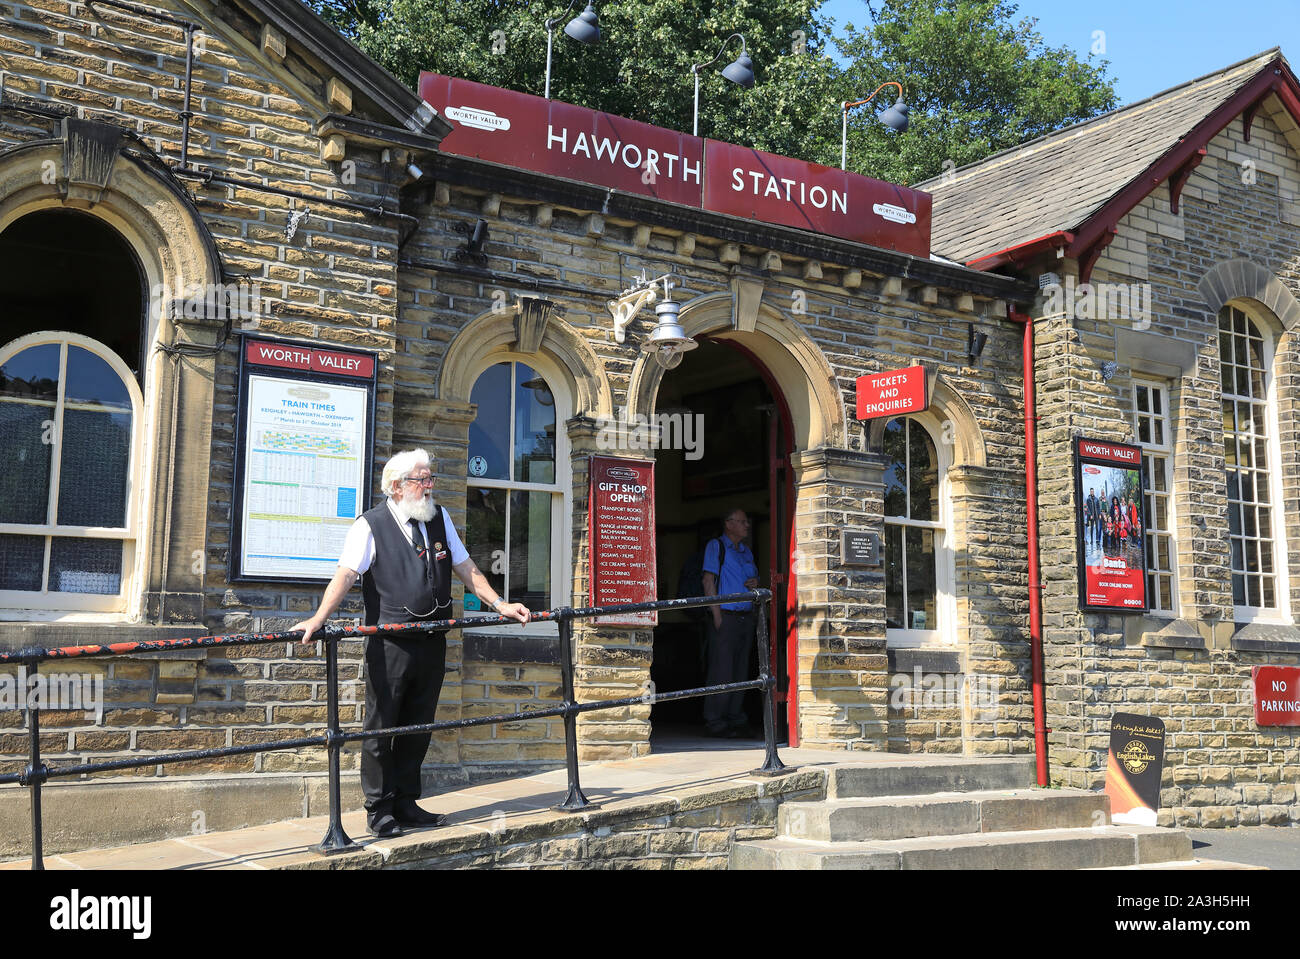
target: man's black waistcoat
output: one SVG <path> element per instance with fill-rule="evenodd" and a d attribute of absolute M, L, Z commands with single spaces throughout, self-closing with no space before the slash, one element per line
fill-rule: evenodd
<path fill-rule="evenodd" d="M 450 583 L 452 567 L 445 529 L 444 514 L 440 506 L 436 507 L 433 518 L 424 525 L 428 535 L 428 567 L 398 525 L 398 521 L 385 502 L 363 514 L 371 530 L 375 543 L 375 553 L 371 566 L 362 577 L 362 583 L 366 625 L 414 622 L 423 620 L 450 618 Z"/>

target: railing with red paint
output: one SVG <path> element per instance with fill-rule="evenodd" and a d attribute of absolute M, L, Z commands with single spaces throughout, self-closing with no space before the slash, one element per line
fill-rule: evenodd
<path fill-rule="evenodd" d="M 764 696 L 763 721 L 767 754 L 756 774 L 777 775 L 787 770 L 777 753 L 772 702 L 776 678 L 769 672 L 768 589 L 740 593 L 578 609 L 566 607 L 532 614 L 533 621 L 557 621 L 563 688 L 563 703 L 551 708 L 467 719 L 344 733 L 339 724 L 337 640 L 346 638 L 514 624 L 506 617 L 480 617 L 363 627 L 326 626 L 314 636 L 325 644 L 328 695 L 327 728 L 323 735 L 96 762 L 48 766 L 39 757 L 40 709 L 36 705 L 26 708 L 30 760 L 23 772 L 0 775 L 0 784 L 18 783 L 30 789 L 32 828 L 32 869 L 43 869 L 41 786 L 50 779 L 172 763 L 324 745 L 328 751 L 330 822 L 317 851 L 325 855 L 359 848 L 344 831 L 341 820 L 341 783 L 339 754 L 343 744 L 371 738 L 407 735 L 558 716 L 564 719 L 568 795 L 555 809 L 570 813 L 594 807 L 580 788 L 577 759 L 576 717 L 582 712 L 757 689 Z M 754 680 L 585 703 L 575 702 L 572 626 L 574 620 L 629 613 L 693 608 L 740 602 L 757 603 L 756 638 L 760 675 Z M 35 674 L 40 663 L 186 649 L 233 647 L 301 639 L 301 631 L 49 648 L 32 647 L 0 654 L 0 665 L 22 665 Z"/>

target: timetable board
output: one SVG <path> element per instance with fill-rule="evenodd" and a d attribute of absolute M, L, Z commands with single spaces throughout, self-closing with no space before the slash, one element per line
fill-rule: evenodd
<path fill-rule="evenodd" d="M 237 545 L 232 566 L 233 579 L 318 582 L 333 576 L 348 528 L 367 506 L 372 457 L 375 357 L 371 354 L 320 348 L 314 345 L 247 337 L 241 355 L 235 522 L 231 541 Z"/>

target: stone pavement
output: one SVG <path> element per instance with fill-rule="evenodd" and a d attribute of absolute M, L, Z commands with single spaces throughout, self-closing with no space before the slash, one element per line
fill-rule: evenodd
<path fill-rule="evenodd" d="M 105 869 L 275 869 L 319 866 L 323 858 L 312 850 L 325 833 L 329 819 L 320 816 L 126 846 L 45 856 L 45 867 L 50 870 Z M 719 790 L 752 780 L 746 774 L 762 765 L 764 750 L 749 743 L 726 744 L 709 740 L 707 747 L 659 753 L 633 760 L 579 764 L 580 785 L 588 799 L 607 810 L 716 786 Z M 424 798 L 422 807 L 448 815 L 449 824 L 437 830 L 419 830 L 382 843 L 366 833 L 364 811 L 344 813 L 341 821 L 351 839 L 387 857 L 386 848 L 444 832 L 489 832 L 520 823 L 575 815 L 550 810 L 567 796 L 567 774 L 561 769 L 523 777 L 479 784 Z M 803 769 L 839 763 L 898 762 L 899 754 L 787 749 L 779 750 L 783 763 Z M 29 858 L 0 862 L 0 870 L 29 869 Z"/>

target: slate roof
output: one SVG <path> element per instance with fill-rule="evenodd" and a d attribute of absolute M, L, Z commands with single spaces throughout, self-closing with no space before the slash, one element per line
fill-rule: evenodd
<path fill-rule="evenodd" d="M 914 186 L 933 195 L 933 250 L 965 264 L 1058 231 L 1075 231 L 1155 162 L 1174 149 L 1195 126 L 1224 104 L 1274 61 L 1285 61 L 1277 47 L 1239 63 L 1099 117 L 1044 136 L 955 171 L 946 181 L 941 176 Z"/>

